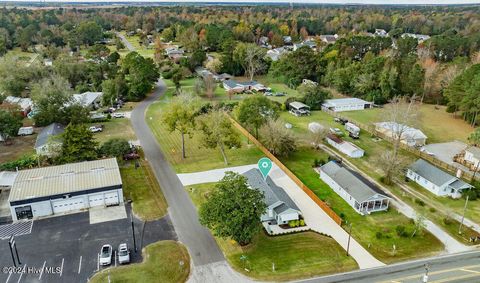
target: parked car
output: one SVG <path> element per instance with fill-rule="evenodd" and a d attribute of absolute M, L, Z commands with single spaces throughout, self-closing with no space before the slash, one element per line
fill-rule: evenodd
<path fill-rule="evenodd" d="M 282 92 L 278 92 L 273 95 L 277 97 L 285 96 L 286 94 Z"/>
<path fill-rule="evenodd" d="M 338 117 L 334 118 L 334 121 L 343 125 L 344 125 L 349 122 L 348 121 L 348 120 L 343 118 L 339 118 Z"/>
<path fill-rule="evenodd" d="M 271 92 L 265 92 L 264 95 L 267 96 L 271 96 L 274 94 Z"/>
<path fill-rule="evenodd" d="M 100 254 L 99 264 L 103 266 L 106 266 L 111 264 L 112 254 L 113 250 L 111 245 L 107 244 L 102 246 Z"/>
<path fill-rule="evenodd" d="M 129 251 L 126 243 L 123 243 L 119 245 L 118 250 L 118 260 L 119 264 L 126 264 L 130 263 L 130 253 Z"/>
<path fill-rule="evenodd" d="M 90 119 L 93 120 L 104 120 L 108 117 L 106 115 L 99 113 L 93 113 L 92 115 L 91 113 Z"/>
<path fill-rule="evenodd" d="M 329 129 L 331 133 L 336 135 L 338 136 L 342 136 L 345 134 L 338 128 L 331 128 Z"/>
<path fill-rule="evenodd" d="M 103 125 L 95 125 L 90 127 L 89 126 L 89 130 L 94 133 L 101 132 L 103 131 Z"/>
<path fill-rule="evenodd" d="M 117 118 L 125 118 L 126 114 L 125 116 L 125 113 L 120 112 L 116 112 L 112 114 L 112 117 Z"/>
<path fill-rule="evenodd" d="M 132 160 L 139 159 L 140 157 L 140 155 L 138 153 L 132 152 L 131 153 L 125 154 L 123 157 L 124 160 Z"/>
<path fill-rule="evenodd" d="M 109 108 L 103 111 L 104 114 L 110 114 L 115 112 L 116 110 L 116 108 L 112 107 Z"/>
<path fill-rule="evenodd" d="M 20 127 L 18 131 L 18 135 L 21 136 L 32 135 L 34 131 L 33 128 L 34 127 Z"/>

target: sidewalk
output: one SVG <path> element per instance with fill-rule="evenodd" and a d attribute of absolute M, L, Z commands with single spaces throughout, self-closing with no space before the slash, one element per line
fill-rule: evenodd
<path fill-rule="evenodd" d="M 191 173 L 187 173 L 177 174 L 178 177 L 184 186 L 202 183 L 208 183 L 217 182 L 221 180 L 224 176 L 226 171 L 232 171 L 237 173 L 242 174 L 249 170 L 253 168 L 257 168 L 257 164 L 251 164 L 253 165 L 248 165 L 218 169 L 200 172 Z"/>

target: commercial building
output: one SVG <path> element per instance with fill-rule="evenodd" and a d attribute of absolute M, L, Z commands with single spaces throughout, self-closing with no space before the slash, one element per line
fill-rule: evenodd
<path fill-rule="evenodd" d="M 361 110 L 365 109 L 370 108 L 372 107 L 373 103 L 357 98 L 341 98 L 339 99 L 328 99 L 322 104 L 322 108 L 328 110 L 336 112 L 349 111 Z"/>

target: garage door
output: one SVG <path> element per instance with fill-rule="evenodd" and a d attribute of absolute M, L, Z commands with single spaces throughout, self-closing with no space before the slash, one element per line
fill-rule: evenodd
<path fill-rule="evenodd" d="M 107 206 L 111 205 L 115 205 L 119 204 L 118 193 L 116 192 L 108 192 L 110 193 L 105 193 L 105 203 Z"/>
<path fill-rule="evenodd" d="M 71 198 L 54 201 L 52 205 L 53 207 L 53 212 L 54 214 L 58 213 L 69 212 L 67 211 L 77 210 L 85 208 L 85 205 L 82 197 L 73 197 L 75 198 Z"/>
<path fill-rule="evenodd" d="M 99 206 L 103 206 L 104 204 L 104 197 L 103 192 L 102 194 L 90 195 L 89 198 L 89 206 L 92 207 Z"/>

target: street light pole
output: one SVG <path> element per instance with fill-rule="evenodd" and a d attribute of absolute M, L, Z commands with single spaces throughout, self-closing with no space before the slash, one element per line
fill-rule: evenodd
<path fill-rule="evenodd" d="M 349 233 L 347 234 L 349 234 L 348 239 L 346 253 L 347 251 L 346 255 L 349 256 L 349 250 L 350 242 L 352 227 L 352 223 L 350 223 Z"/>
<path fill-rule="evenodd" d="M 467 195 L 465 204 L 462 217 L 460 224 L 458 233 L 460 234 L 462 233 L 461 231 L 463 224 L 466 211 L 469 198 L 469 195 Z"/>

